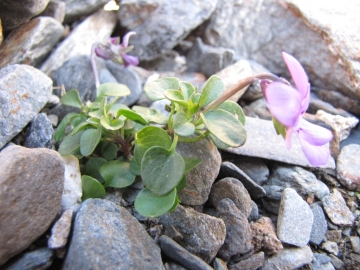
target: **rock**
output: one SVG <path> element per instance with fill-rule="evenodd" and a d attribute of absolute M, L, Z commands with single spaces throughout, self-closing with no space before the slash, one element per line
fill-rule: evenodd
<path fill-rule="evenodd" d="M 35 66 L 41 65 L 40 64 L 50 52 L 63 34 L 64 28 L 60 22 L 50 17 L 36 17 L 27 23 L 12 31 L 1 45 L 0 48 L 0 67 L 3 67 L 9 64 L 25 64 Z"/>
<path fill-rule="evenodd" d="M 332 2 L 325 6 L 321 2 L 315 3 L 309 0 L 260 1 L 256 0 L 240 4 L 237 0 L 229 1 L 218 1 L 216 9 L 205 28 L 204 42 L 214 46 L 225 46 L 234 50 L 238 54 L 246 58 L 252 59 L 262 64 L 276 74 L 285 74 L 286 68 L 281 56 L 279 48 L 296 57 L 304 67 L 313 85 L 327 89 L 339 89 L 343 94 L 360 99 L 360 92 L 359 88 L 360 78 L 359 73 L 360 67 L 357 58 L 360 49 L 354 45 L 360 42 L 359 27 L 353 27 L 360 25 L 358 15 L 360 8 L 359 4 L 350 0 L 343 2 Z M 246 20 L 239 20 L 239 18 L 246 18 Z"/>
<path fill-rule="evenodd" d="M 360 144 L 350 144 L 343 147 L 337 159 L 337 167 L 336 165 L 337 178 L 347 189 L 352 190 L 360 191 L 360 172 L 358 168 L 360 167 Z"/>
<path fill-rule="evenodd" d="M 329 241 L 335 242 L 337 243 L 341 241 L 342 233 L 342 231 L 340 230 L 328 230 L 326 233 L 326 239 Z"/>
<path fill-rule="evenodd" d="M 271 213 L 278 215 L 279 213 L 280 201 L 278 200 L 274 200 L 263 197 L 262 199 L 261 197 L 262 205 L 265 210 Z"/>
<path fill-rule="evenodd" d="M 60 0 L 64 2 L 65 2 L 66 6 L 65 17 L 65 22 L 70 22 L 75 20 L 79 18 L 84 15 L 88 15 L 94 12 L 102 7 L 107 3 L 110 1 L 106 0 L 84 0 L 80 1 L 76 0 Z"/>
<path fill-rule="evenodd" d="M 346 117 L 351 117 L 352 115 L 344 110 L 340 108 L 337 108 L 322 99 L 319 98 L 316 94 L 312 93 L 310 93 L 310 100 L 308 112 L 315 115 L 318 110 L 321 110 L 334 115 L 340 115 Z"/>
<path fill-rule="evenodd" d="M 292 143 L 292 148 L 287 150 L 284 139 L 281 136 L 277 135 L 274 127 L 271 121 L 252 118 L 247 117 L 246 120 L 247 141 L 243 146 L 236 148 L 229 148 L 224 151 L 240 155 L 263 158 L 306 167 L 312 167 L 307 160 L 303 153 L 298 140 L 293 138 Z M 325 168 L 335 168 L 335 161 L 330 156 L 328 163 L 322 167 Z"/>
<path fill-rule="evenodd" d="M 51 123 L 47 117 L 44 113 L 41 113 L 36 116 L 33 119 L 30 124 L 30 127 L 27 134 L 24 142 L 24 146 L 28 148 L 47 148 L 51 149 L 53 148 L 53 144 L 52 139 L 54 134 L 54 130 Z"/>
<path fill-rule="evenodd" d="M 153 60 L 149 61 L 143 61 L 141 64 L 142 67 L 149 70 L 155 70 L 159 72 L 169 72 L 181 73 L 185 71 L 186 69 L 186 60 L 185 56 L 181 56 L 178 52 L 174 50 L 170 50 L 170 51 L 164 53 L 159 56 Z"/>
<path fill-rule="evenodd" d="M 41 70 L 48 75 L 51 76 L 54 71 L 63 65 L 66 61 L 75 56 L 82 55 L 90 55 L 92 46 L 96 42 L 106 40 L 111 34 L 116 24 L 116 17 L 115 13 L 99 10 L 99 11 L 91 15 L 77 26 L 65 40 L 61 42 L 55 50 L 46 60 L 41 66 Z"/>
<path fill-rule="evenodd" d="M 77 211 L 81 203 L 82 192 L 81 175 L 80 170 L 79 161 L 74 155 L 68 155 L 63 157 L 64 162 L 65 166 L 64 179 L 64 188 L 63 193 L 61 199 L 61 208 L 63 212 L 69 209 L 75 212 Z"/>
<path fill-rule="evenodd" d="M 251 221 L 257 221 L 259 218 L 259 210 L 257 205 L 253 200 L 252 203 L 252 210 L 248 218 L 249 223 Z"/>
<path fill-rule="evenodd" d="M 229 177 L 220 180 L 214 184 L 211 190 L 210 197 L 210 202 L 216 209 L 218 204 L 222 200 L 227 198 L 231 199 L 239 210 L 244 214 L 246 218 L 250 215 L 252 208 L 252 201 L 248 192 L 244 186 L 240 181 L 235 178 Z"/>
<path fill-rule="evenodd" d="M 271 255 L 279 253 L 283 250 L 283 246 L 281 242 L 277 237 L 274 225 L 269 217 L 261 217 L 255 222 L 250 223 L 251 228 L 252 232 L 252 245 L 255 252 L 264 251 L 266 255 Z"/>
<path fill-rule="evenodd" d="M 66 3 L 62 1 L 58 0 L 50 0 L 50 1 L 46 8 L 40 15 L 40 16 L 44 16 L 51 17 L 55 19 L 61 23 L 63 23 L 65 16 Z"/>
<path fill-rule="evenodd" d="M 72 221 L 73 213 L 74 213 L 71 209 L 67 209 L 69 210 L 64 211 L 62 215 L 58 221 L 56 222 L 52 228 L 50 237 L 48 240 L 48 247 L 51 249 L 56 249 L 63 248 L 66 246 L 70 232 Z"/>
<path fill-rule="evenodd" d="M 324 197 L 322 200 L 323 205 L 325 212 L 332 222 L 337 225 L 344 226 L 350 226 L 353 224 L 354 220 L 354 216 L 346 205 L 345 200 L 337 189 L 335 189 L 332 191 L 334 192 L 329 195 Z"/>
<path fill-rule="evenodd" d="M 356 130 L 352 130 L 350 133 L 349 137 L 340 143 L 340 147 L 341 149 L 345 146 L 351 144 L 355 144 L 360 145 L 360 132 Z"/>
<path fill-rule="evenodd" d="M 266 101 L 264 97 L 262 97 L 252 102 L 247 106 L 246 107 L 247 110 L 249 110 L 258 118 L 266 120 L 271 120 L 272 118 L 272 116 L 268 108 L 267 102 Z M 244 109 L 245 111 L 245 108 Z"/>
<path fill-rule="evenodd" d="M 238 159 L 234 160 L 234 164 L 246 174 L 255 182 L 260 186 L 264 184 L 268 181 L 269 177 L 269 169 L 265 163 L 262 159 L 253 158 L 249 157 L 239 157 Z"/>
<path fill-rule="evenodd" d="M 246 216 L 239 210 L 231 199 L 226 198 L 222 200 L 218 203 L 216 208 L 218 212 L 218 217 L 222 219 L 226 226 L 226 237 L 224 243 L 218 252 L 218 256 L 222 258 L 228 262 L 233 255 L 242 254 L 246 253 L 252 249 L 251 241 L 252 237 L 252 232 L 248 221 Z"/>
<path fill-rule="evenodd" d="M 262 270 L 266 270 L 281 269 L 287 270 L 296 269 L 307 264 L 311 263 L 313 256 L 313 254 L 309 246 L 305 246 L 300 248 L 286 248 L 281 252 L 265 260 L 264 266 L 263 266 Z"/>
<path fill-rule="evenodd" d="M 0 17 L 2 21 L 2 26 L 4 31 L 12 30 L 22 24 L 28 22 L 32 18 L 41 13 L 46 7 L 50 0 L 39 0 L 41 1 L 28 0 L 15 3 L 10 0 L 3 0 L 0 5 Z"/>
<path fill-rule="evenodd" d="M 213 261 L 214 270 L 228 270 L 226 262 L 225 262 L 222 260 L 218 258 L 215 258 L 214 263 Z"/>
<path fill-rule="evenodd" d="M 164 226 L 165 230 L 172 224 L 181 235 L 182 233 L 183 239 L 178 243 L 193 254 L 199 257 L 208 263 L 213 260 L 221 246 L 222 246 L 225 240 L 226 232 L 226 228 L 224 223 L 221 219 L 197 212 L 191 208 L 185 207 L 179 205 L 176 210 L 160 217 L 160 223 Z"/>
<path fill-rule="evenodd" d="M 324 212 L 322 208 L 319 204 L 315 203 L 310 205 L 311 210 L 314 218 L 311 232 L 310 237 L 310 242 L 314 244 L 319 245 L 323 241 L 328 228 L 327 223 Z"/>
<path fill-rule="evenodd" d="M 164 269 L 161 258 L 160 249 L 144 229 L 130 213 L 124 208 L 116 206 L 115 204 L 106 200 L 96 199 L 87 199 L 81 206 L 75 219 L 73 233 L 68 253 L 62 269 L 87 269 L 91 268 L 104 269 L 110 269 L 116 267 L 118 269 L 146 269 L 150 264 L 153 269 Z"/>
<path fill-rule="evenodd" d="M 249 193 L 252 198 L 257 199 L 263 197 L 266 193 L 266 191 L 259 185 L 254 181 L 244 172 L 236 166 L 230 162 L 223 162 L 221 166 L 221 173 L 225 176 L 233 177 L 239 180 L 244 186 Z"/>
<path fill-rule="evenodd" d="M 331 263 L 334 265 L 335 269 L 341 269 L 343 267 L 344 263 L 344 262 L 337 257 L 331 254 L 329 256 L 331 259 Z"/>
<path fill-rule="evenodd" d="M 48 269 L 51 265 L 53 261 L 53 251 L 47 248 L 40 248 L 26 253 L 20 256 L 21 257 L 15 261 L 17 262 L 12 263 L 9 265 L 5 265 L 3 269 L 6 270 L 29 270 L 38 269 L 36 270 Z"/>
<path fill-rule="evenodd" d="M 18 146 L 10 146 L 1 151 L 0 156 L 0 183 L 1 187 L 0 196 L 0 207 L 2 210 L 0 213 L 0 241 L 2 244 L 0 247 L 0 266 L 10 258 L 24 250 L 35 240 L 45 232 L 53 221 L 60 209 L 61 195 L 63 189 L 64 173 L 64 166 L 61 157 L 57 152 L 45 148 L 37 149 L 29 149 Z"/>
<path fill-rule="evenodd" d="M 178 264 L 173 262 L 168 262 L 170 263 L 165 263 L 164 266 L 165 270 L 187 270 L 187 269 Z"/>
<path fill-rule="evenodd" d="M 306 245 L 309 241 L 313 223 L 313 215 L 311 210 L 308 204 L 298 195 L 294 189 L 289 188 L 285 188 L 282 195 L 277 223 L 277 234 L 280 240 L 284 243 L 290 244 L 295 246 L 302 247 Z"/>
<path fill-rule="evenodd" d="M 331 258 L 324 254 L 316 253 L 314 253 L 313 259 L 311 263 L 312 269 L 315 270 L 334 270 L 334 268 L 332 264 L 331 263 Z"/>
<path fill-rule="evenodd" d="M 256 254 L 255 254 L 248 258 L 230 266 L 229 269 L 232 270 L 255 270 L 263 266 L 265 259 L 264 252 L 260 252 Z"/>
<path fill-rule="evenodd" d="M 51 95 L 52 89 L 52 81 L 44 74 L 38 70 L 28 65 L 10 65 L 0 70 L 0 115 L 3 115 L 0 119 L 0 149 L 24 128 L 44 106 Z"/>
<path fill-rule="evenodd" d="M 337 243 L 329 241 L 327 241 L 322 243 L 321 248 L 325 250 L 327 252 L 335 255 L 336 256 L 337 256 L 339 252 L 339 248 L 337 244 Z"/>
<path fill-rule="evenodd" d="M 353 251 L 360 254 L 360 240 L 358 236 L 351 236 L 350 239 L 350 241 Z"/>
<path fill-rule="evenodd" d="M 195 143 L 178 143 L 176 150 L 178 153 L 184 157 L 194 158 L 198 158 L 202 160 L 200 164 L 186 174 L 187 180 L 185 189 L 178 193 L 181 202 L 187 205 L 199 205 L 203 204 L 207 201 L 212 185 L 216 178 L 219 172 L 221 163 L 221 156 L 218 150 L 211 140 L 205 139 Z"/>
<path fill-rule="evenodd" d="M 177 262 L 182 265 L 188 269 L 201 270 L 211 270 L 212 268 L 206 263 L 198 257 L 192 254 L 180 245 L 170 238 L 164 235 L 162 235 L 159 239 L 161 249 L 164 254 L 176 262 Z"/>
<path fill-rule="evenodd" d="M 138 56 L 141 60 L 145 60 L 149 61 L 154 59 L 163 53 L 172 49 L 194 29 L 208 19 L 214 10 L 217 2 L 208 0 L 204 1 L 194 0 L 188 1 L 182 5 L 178 5 L 177 0 L 172 0 L 170 1 L 163 1 L 160 3 L 157 1 L 155 5 L 159 3 L 158 7 L 154 9 L 154 5 L 150 5 L 150 10 L 153 12 L 147 12 L 146 16 L 139 15 L 144 19 L 141 24 L 137 24 L 134 28 L 129 28 L 125 21 L 120 20 L 122 27 L 128 28 L 138 33 L 131 39 L 130 43 L 135 46 L 133 53 Z M 123 13 L 132 8 L 127 5 L 134 6 L 140 1 L 128 2 L 124 1 L 118 13 L 119 18 L 129 16 Z M 186 23 L 180 25 L 177 20 L 173 20 L 173 18 L 177 18 Z"/>

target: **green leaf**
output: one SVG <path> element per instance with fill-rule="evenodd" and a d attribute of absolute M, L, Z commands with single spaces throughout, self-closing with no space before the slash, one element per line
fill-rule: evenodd
<path fill-rule="evenodd" d="M 207 81 L 202 91 L 199 102 L 199 107 L 201 108 L 207 105 L 215 100 L 223 93 L 224 89 L 224 85 L 220 78 L 218 76 L 214 75 L 207 80 Z"/>
<path fill-rule="evenodd" d="M 200 100 L 201 94 L 200 93 L 196 93 L 191 97 L 191 101 L 195 104 L 198 104 Z"/>
<path fill-rule="evenodd" d="M 286 136 L 286 127 L 281 123 L 274 117 L 272 117 L 273 124 L 277 133 L 277 135 L 282 135 L 282 136 L 285 140 Z"/>
<path fill-rule="evenodd" d="M 83 122 L 81 123 L 74 128 L 70 134 L 71 135 L 73 135 L 79 132 L 80 131 L 85 129 L 90 126 L 90 123 L 86 122 Z"/>
<path fill-rule="evenodd" d="M 107 96 L 113 96 L 120 97 L 130 95 L 131 91 L 130 90 L 126 85 L 117 83 L 103 83 L 105 84 L 101 84 L 97 89 L 97 95 L 98 97 Z"/>
<path fill-rule="evenodd" d="M 91 117 L 92 118 L 88 118 L 86 121 L 90 124 L 94 126 L 98 126 L 100 123 L 100 122 L 99 118 Z"/>
<path fill-rule="evenodd" d="M 144 116 L 145 119 L 149 122 L 157 123 L 162 125 L 167 123 L 168 118 L 166 116 L 154 109 L 152 109 L 140 106 L 133 106 L 132 109 L 137 112 Z"/>
<path fill-rule="evenodd" d="M 179 112 L 175 114 L 173 118 L 173 126 L 175 133 L 181 136 L 189 136 L 195 133 L 195 127 L 192 123 L 188 122 L 187 121 L 186 114 L 183 112 Z"/>
<path fill-rule="evenodd" d="M 80 139 L 80 151 L 83 156 L 89 156 L 94 150 L 98 144 L 100 140 L 102 132 L 101 133 L 101 129 L 94 129 L 90 128 L 92 129 L 88 129 L 83 132 Z"/>
<path fill-rule="evenodd" d="M 149 217 L 157 217 L 162 215 L 168 212 L 173 209 L 174 205 L 176 202 L 177 193 L 175 188 L 168 193 L 163 195 L 156 194 L 145 188 L 138 194 L 135 200 L 135 208 L 142 216 Z"/>
<path fill-rule="evenodd" d="M 117 157 L 117 153 L 118 149 L 116 145 L 117 144 L 115 144 L 111 142 L 105 142 L 107 143 L 103 143 L 102 156 L 107 160 L 112 160 L 116 158 Z"/>
<path fill-rule="evenodd" d="M 131 170 L 133 174 L 138 175 L 140 176 L 141 174 L 141 169 L 140 165 L 136 162 L 135 158 L 132 158 L 130 162 L 130 170 Z"/>
<path fill-rule="evenodd" d="M 148 189 L 158 194 L 165 194 L 171 191 L 175 187 L 176 187 L 181 180 L 185 172 L 185 163 L 181 155 L 176 152 L 172 152 L 164 148 L 157 146 L 155 146 L 146 151 L 141 163 L 141 174 L 143 182 Z"/>
<path fill-rule="evenodd" d="M 226 100 L 226 101 L 219 105 L 216 109 L 221 109 L 226 111 L 232 114 L 233 115 L 244 125 L 246 120 L 245 115 L 242 109 L 238 103 L 232 101 Z"/>
<path fill-rule="evenodd" d="M 121 109 L 125 109 L 129 110 L 131 109 L 127 106 L 121 103 L 116 103 L 114 104 L 109 108 L 108 113 L 114 116 L 115 117 L 116 117 L 119 110 Z"/>
<path fill-rule="evenodd" d="M 136 142 L 140 145 L 149 148 L 153 146 L 160 146 L 166 149 L 169 149 L 171 145 L 171 139 L 167 132 L 161 128 L 153 126 L 147 126 L 140 130 L 137 134 Z"/>
<path fill-rule="evenodd" d="M 86 175 L 83 175 L 81 181 L 82 179 L 82 186 L 83 192 L 82 199 L 83 201 L 90 198 L 102 198 L 105 194 L 105 190 L 101 183 L 94 178 L 90 176 Z"/>
<path fill-rule="evenodd" d="M 64 117 L 58 126 L 56 130 L 54 135 L 54 139 L 57 141 L 60 141 L 64 137 L 66 129 L 72 119 L 79 116 L 79 114 L 77 113 L 69 113 Z"/>
<path fill-rule="evenodd" d="M 211 139 L 217 148 L 222 149 L 224 150 L 229 148 L 231 147 L 230 145 L 226 144 L 218 139 L 217 138 L 217 137 L 210 133 L 210 135 L 209 135 Z"/>
<path fill-rule="evenodd" d="M 64 156 L 72 153 L 76 151 L 80 146 L 80 139 L 84 131 L 80 131 L 80 132 L 74 135 L 70 135 L 70 134 L 63 139 L 65 140 L 62 141 L 58 150 L 59 153 Z"/>
<path fill-rule="evenodd" d="M 187 108 L 189 104 L 188 103 L 185 99 L 184 101 L 184 96 L 182 92 L 178 90 L 166 90 L 164 93 L 165 97 L 170 100 L 182 106 L 183 107 Z"/>
<path fill-rule="evenodd" d="M 144 87 L 144 90 L 147 96 L 152 100 L 158 100 L 163 99 L 165 98 L 164 93 L 164 91 L 171 89 L 175 90 L 179 89 L 180 82 L 177 78 L 167 77 L 163 78 L 160 78 L 156 80 L 146 83 Z"/>
<path fill-rule="evenodd" d="M 183 157 L 185 164 L 185 173 L 189 172 L 190 171 L 202 162 L 202 160 L 198 158 L 195 158 Z"/>
<path fill-rule="evenodd" d="M 169 213 L 175 211 L 177 207 L 180 202 L 180 200 L 178 196 L 178 194 L 175 199 L 175 201 L 171 209 L 168 211 Z"/>
<path fill-rule="evenodd" d="M 110 116 L 108 117 L 104 115 L 100 118 L 100 122 L 103 127 L 108 130 L 117 130 L 121 128 L 124 124 L 124 123 L 125 122 L 120 119 L 112 119 L 114 120 L 109 119 L 109 117 L 112 118 L 112 116 Z"/>
<path fill-rule="evenodd" d="M 145 125 L 148 123 L 146 119 L 144 119 L 144 117 L 138 113 L 132 110 L 128 109 L 119 109 L 117 113 L 116 118 L 119 118 L 121 116 L 125 116 L 126 118 L 138 123 Z"/>
<path fill-rule="evenodd" d="M 184 175 L 179 183 L 176 187 L 177 191 L 179 192 L 183 190 L 186 186 L 186 182 L 187 180 L 186 175 Z"/>
<path fill-rule="evenodd" d="M 100 166 L 107 162 L 107 160 L 101 157 L 92 157 L 86 162 L 85 167 L 85 172 L 84 174 L 88 175 L 94 178 L 99 180 L 100 182 L 104 182 L 104 180 L 100 173 L 99 172 Z"/>
<path fill-rule="evenodd" d="M 100 173 L 104 179 L 105 181 L 105 187 L 123 188 L 128 186 L 132 184 L 135 180 L 136 176 L 131 172 L 130 167 L 130 163 L 126 161 L 113 160 L 105 163 L 100 167 Z"/>
<path fill-rule="evenodd" d="M 61 97 L 61 103 L 65 105 L 75 107 L 81 109 L 82 107 L 82 103 L 80 98 L 79 93 L 76 89 L 71 89 L 73 90 L 69 90 L 65 95 Z"/>
<path fill-rule="evenodd" d="M 231 147 L 237 147 L 244 144 L 246 141 L 246 131 L 244 127 L 238 119 L 230 113 L 221 109 L 216 109 L 200 114 L 200 115 L 209 131 L 219 140 L 227 145 Z"/>
<path fill-rule="evenodd" d="M 189 100 L 194 93 L 195 93 L 195 89 L 194 89 L 193 85 L 187 82 L 181 82 L 180 85 L 181 93 L 182 91 L 185 100 Z"/>

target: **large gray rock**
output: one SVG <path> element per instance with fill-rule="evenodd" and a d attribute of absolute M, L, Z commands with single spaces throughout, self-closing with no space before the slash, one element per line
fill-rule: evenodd
<path fill-rule="evenodd" d="M 358 15 L 360 11 L 360 3 L 350 0 L 329 2 L 325 6 L 321 1 L 301 0 L 275 0 L 265 1 L 259 0 L 243 1 L 240 5 L 238 0 L 222 0 L 218 2 L 216 10 L 212 16 L 208 25 L 205 30 L 204 42 L 216 46 L 225 46 L 234 50 L 243 57 L 253 59 L 264 65 L 276 74 L 287 74 L 285 65 L 281 56 L 281 50 L 293 54 L 303 65 L 308 74 L 313 85 L 330 89 L 337 89 L 347 95 L 360 99 L 360 64 L 358 57 L 360 50 L 357 45 L 360 41 L 360 20 Z"/>
<path fill-rule="evenodd" d="M 0 67 L 10 64 L 26 64 L 34 66 L 38 66 L 50 52 L 63 34 L 64 28 L 60 22 L 53 18 L 49 17 L 38 17 L 33 19 L 29 22 L 14 30 L 10 34 L 0 46 Z"/>
<path fill-rule="evenodd" d="M 1 187 L 0 192 L 0 243 L 0 266 L 13 256 L 19 253 L 25 249 L 48 229 L 60 209 L 61 195 L 63 189 L 64 173 L 64 165 L 61 156 L 55 151 L 46 148 L 38 149 L 29 149 L 18 146 L 9 146 L 0 152 L 0 183 Z"/>
<path fill-rule="evenodd" d="M 310 238 L 310 242 L 315 244 L 318 245 L 323 241 L 328 228 L 327 223 L 324 212 L 322 208 L 319 204 L 315 203 L 310 205 L 313 214 L 314 220 L 311 232 Z"/>
<path fill-rule="evenodd" d="M 15 262 L 8 265 L 5 265 L 3 269 L 6 270 L 32 270 L 34 269 L 39 270 L 43 270 L 48 269 L 51 265 L 52 264 L 54 255 L 52 250 L 47 248 L 40 248 L 26 253 L 20 256 Z"/>
<path fill-rule="evenodd" d="M 87 15 L 92 13 L 99 9 L 107 3 L 110 2 L 107 0 L 60 0 L 64 2 L 65 2 L 66 6 L 65 13 L 65 22 L 69 22 L 74 20 L 84 15 Z"/>
<path fill-rule="evenodd" d="M 336 166 L 337 176 L 338 180 L 348 189 L 353 190 L 360 191 L 360 169 L 359 171 L 360 165 L 360 145 L 356 144 L 351 144 L 343 147 L 337 159 L 337 168 Z"/>
<path fill-rule="evenodd" d="M 0 70 L 0 116 L 0 149 L 24 128 L 45 105 L 52 93 L 52 81 L 42 72 L 28 65 L 9 65 Z"/>
<path fill-rule="evenodd" d="M 216 6 L 217 1 L 205 0 L 207 1 L 193 0 L 186 1 L 181 4 L 176 0 L 169 0 L 167 1 L 155 1 L 155 4 L 150 4 L 150 8 L 151 12 L 146 11 L 146 16 L 142 15 L 132 16 L 131 20 L 126 13 L 143 1 L 122 1 L 120 9 L 118 13 L 120 20 L 121 26 L 130 29 L 138 33 L 131 40 L 131 44 L 134 45 L 134 54 L 138 56 L 141 60 L 152 60 L 161 54 L 172 49 L 194 29 L 210 17 Z M 129 18 L 122 21 L 122 17 Z M 140 19 L 142 24 L 137 24 Z M 145 2 L 147 7 L 149 2 Z M 187 23 L 179 23 L 179 21 L 185 22 Z"/>
<path fill-rule="evenodd" d="M 98 199 L 87 199 L 81 206 L 76 216 L 74 226 L 72 238 L 63 269 L 75 269 L 79 270 L 84 269 L 147 269 L 150 265 L 152 269 L 163 269 L 163 265 L 161 259 L 160 248 L 133 216 L 124 208 L 120 207 L 109 201 Z"/>
<path fill-rule="evenodd" d="M 27 134 L 24 142 L 24 146 L 28 148 L 48 148 L 52 149 L 53 145 L 52 141 L 54 133 L 54 130 L 50 121 L 44 113 L 41 113 L 34 117 L 34 118 L 31 122 L 30 127 Z"/>

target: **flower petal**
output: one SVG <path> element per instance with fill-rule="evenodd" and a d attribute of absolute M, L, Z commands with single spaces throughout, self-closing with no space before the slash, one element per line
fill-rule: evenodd
<path fill-rule="evenodd" d="M 332 140 L 333 136 L 332 132 L 329 130 L 320 126 L 311 123 L 301 118 L 300 123 L 300 127 L 298 131 L 299 139 L 308 143 L 315 146 L 320 146 L 325 144 Z"/>
<path fill-rule="evenodd" d="M 134 65 L 135 66 L 139 64 L 139 60 L 138 57 L 130 55 L 124 54 L 122 54 L 122 57 L 124 61 L 124 65 L 126 66 L 130 65 Z"/>
<path fill-rule="evenodd" d="M 267 99 L 269 109 L 272 114 L 279 122 L 288 127 L 296 127 L 298 123 L 301 113 L 302 105 L 301 107 L 302 98 L 297 90 L 283 83 L 279 82 L 272 82 L 267 86 L 266 91 L 266 101 Z"/>
<path fill-rule="evenodd" d="M 133 35 L 136 35 L 136 32 L 132 31 L 124 35 L 123 40 L 121 44 L 122 47 L 127 47 L 129 42 L 129 38 Z"/>
<path fill-rule="evenodd" d="M 97 56 L 102 58 L 106 60 L 110 59 L 111 55 L 111 54 L 108 49 L 107 49 L 104 47 L 96 47 L 95 49 L 95 53 Z"/>
<path fill-rule="evenodd" d="M 314 166 L 318 166 L 325 165 L 328 161 L 330 156 L 329 145 L 325 144 L 321 146 L 315 146 L 311 144 L 310 144 L 306 141 L 299 138 L 300 144 L 305 155 L 310 164 Z"/>

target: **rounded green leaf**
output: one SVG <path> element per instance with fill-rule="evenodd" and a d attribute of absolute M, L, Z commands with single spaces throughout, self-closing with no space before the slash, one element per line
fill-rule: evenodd
<path fill-rule="evenodd" d="M 81 109 L 82 107 L 82 103 L 80 98 L 79 93 L 76 89 L 71 89 L 73 90 L 69 90 L 65 95 L 61 97 L 61 103 L 65 105 L 75 107 Z"/>
<path fill-rule="evenodd" d="M 70 134 L 73 135 L 77 133 L 82 130 L 86 129 L 87 127 L 91 126 L 90 123 L 86 122 L 82 122 L 73 129 Z"/>
<path fill-rule="evenodd" d="M 188 103 L 185 99 L 184 101 L 184 96 L 182 92 L 178 90 L 166 90 L 164 93 L 165 97 L 170 100 L 182 106 L 183 107 L 187 108 L 189 104 Z"/>
<path fill-rule="evenodd" d="M 140 106 L 133 106 L 132 109 L 137 112 L 144 116 L 145 119 L 149 122 L 151 122 L 159 124 L 166 124 L 168 119 L 166 116 L 154 109 L 144 107 Z"/>
<path fill-rule="evenodd" d="M 146 217 L 157 217 L 162 215 L 168 212 L 174 208 L 174 204 L 177 202 L 176 197 L 177 197 L 177 193 L 175 188 L 168 193 L 163 195 L 156 194 L 145 188 L 137 195 L 134 205 L 136 210 L 142 215 Z"/>
<path fill-rule="evenodd" d="M 82 180 L 82 189 L 83 191 L 82 200 L 85 200 L 91 198 L 103 198 L 103 197 L 105 194 L 105 190 L 101 183 L 94 178 L 90 176 L 86 175 L 82 175 L 81 182 Z"/>
<path fill-rule="evenodd" d="M 140 176 L 141 174 L 141 168 L 139 164 L 137 162 L 135 158 L 132 158 L 130 162 L 130 170 L 131 170 L 133 174 L 138 175 Z"/>
<path fill-rule="evenodd" d="M 65 137 L 63 141 L 62 141 L 58 150 L 59 153 L 64 156 L 72 153 L 79 149 L 81 137 L 84 131 L 80 131 L 74 135 L 69 135 Z"/>
<path fill-rule="evenodd" d="M 99 174 L 99 169 L 101 166 L 102 165 L 107 162 L 107 160 L 101 157 L 92 157 L 86 162 L 85 166 L 85 170 L 84 174 L 88 175 L 94 178 L 99 180 L 100 182 L 104 182 L 104 180 L 100 173 Z"/>
<path fill-rule="evenodd" d="M 158 100 L 163 99 L 165 98 L 164 93 L 164 91 L 171 89 L 175 89 L 173 90 L 179 89 L 179 85 L 180 83 L 178 79 L 176 78 L 168 77 L 164 77 L 166 78 L 160 78 L 156 80 L 146 83 L 144 87 L 144 90 L 147 96 L 152 100 Z"/>
<path fill-rule="evenodd" d="M 208 130 L 219 140 L 225 144 L 231 147 L 237 147 L 243 145 L 246 141 L 246 131 L 244 127 L 238 119 L 230 113 L 221 109 L 216 109 L 200 114 Z"/>
<path fill-rule="evenodd" d="M 185 100 L 189 100 L 191 96 L 195 93 L 195 89 L 194 89 L 193 85 L 187 82 L 181 82 L 180 85 L 181 93 L 182 91 Z"/>
<path fill-rule="evenodd" d="M 126 85 L 117 83 L 103 83 L 105 84 L 101 84 L 97 89 L 97 97 L 106 96 L 113 96 L 120 97 L 130 95 L 131 91 L 130 90 Z"/>
<path fill-rule="evenodd" d="M 112 160 L 114 161 L 109 161 L 105 163 L 100 167 L 99 171 L 105 181 L 105 187 L 123 188 L 128 186 L 132 184 L 135 180 L 136 176 L 131 172 L 130 167 L 130 163 L 126 161 Z"/>
<path fill-rule="evenodd" d="M 117 144 L 115 144 L 111 142 L 105 142 L 107 143 L 103 143 L 102 150 L 102 156 L 107 160 L 112 160 L 116 158 L 117 157 L 117 153 L 118 149 L 116 145 Z"/>
<path fill-rule="evenodd" d="M 161 146 L 166 149 L 169 149 L 171 145 L 171 139 L 167 132 L 161 128 L 153 126 L 148 126 L 143 128 L 137 133 L 137 135 L 136 142 L 140 145 L 149 148 L 153 146 Z"/>
<path fill-rule="evenodd" d="M 200 99 L 199 102 L 199 107 L 201 108 L 207 105 L 215 100 L 223 93 L 224 89 L 224 85 L 220 78 L 218 76 L 214 75 L 207 80 L 207 81 L 201 93 Z"/>
<path fill-rule="evenodd" d="M 174 152 L 169 151 L 161 147 L 155 146 L 146 151 L 141 163 L 141 174 L 143 182 L 148 189 L 158 194 L 165 194 L 169 192 L 178 185 L 182 178 L 185 172 L 185 163 L 181 155 L 174 151 Z"/>
<path fill-rule="evenodd" d="M 244 126 L 245 124 L 246 118 L 244 113 L 242 109 L 238 103 L 232 101 L 226 100 L 226 101 L 219 105 L 216 109 L 221 109 L 226 111 L 230 113 L 236 117 Z"/>
<path fill-rule="evenodd" d="M 64 137 L 66 129 L 70 122 L 70 121 L 76 117 L 79 117 L 79 114 L 77 113 L 69 113 L 64 117 L 58 126 L 56 130 L 54 135 L 54 139 L 57 141 L 60 141 Z"/>
<path fill-rule="evenodd" d="M 82 134 L 80 140 L 80 151 L 83 156 L 89 156 L 94 150 L 98 144 L 100 140 L 101 136 L 101 129 L 86 129 Z"/>
<path fill-rule="evenodd" d="M 173 118 L 173 126 L 175 133 L 181 136 L 189 136 L 195 133 L 195 127 L 192 123 L 188 122 L 187 121 L 186 114 L 183 112 L 179 112 L 175 114 Z"/>
<path fill-rule="evenodd" d="M 125 116 L 126 118 L 138 123 L 145 125 L 147 124 L 147 121 L 143 116 L 136 112 L 132 110 L 128 109 L 119 109 L 117 113 L 116 118 L 119 118 L 121 116 Z"/>
<path fill-rule="evenodd" d="M 109 119 L 113 117 L 111 116 L 108 117 L 104 115 L 100 117 L 100 122 L 103 127 L 108 130 L 117 130 L 121 128 L 124 124 L 124 121 L 120 119 Z"/>
<path fill-rule="evenodd" d="M 190 171 L 202 162 L 202 160 L 198 158 L 183 157 L 185 164 L 185 171 L 186 173 Z"/>

